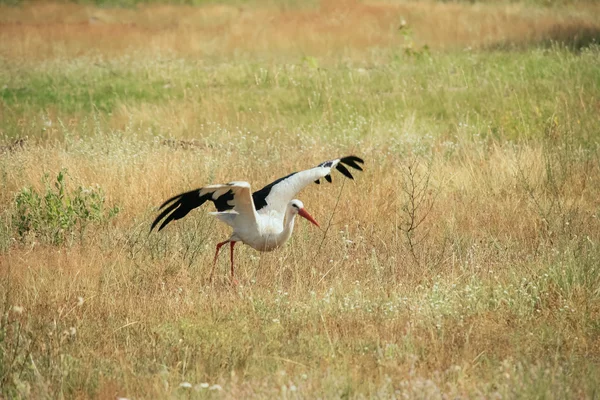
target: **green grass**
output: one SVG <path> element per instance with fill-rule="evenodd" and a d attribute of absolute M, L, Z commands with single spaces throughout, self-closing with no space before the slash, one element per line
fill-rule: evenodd
<path fill-rule="evenodd" d="M 95 110 L 104 113 L 110 112 L 118 104 L 134 104 L 140 102 L 156 102 L 162 100 L 168 100 L 169 96 L 162 89 L 166 85 L 165 81 L 145 82 L 143 76 L 122 71 L 104 71 L 99 67 L 91 73 L 87 69 L 82 71 L 34 74 L 27 76 L 15 76 L 16 80 L 11 87 L 5 87 L 2 91 L 2 99 L 5 105 L 9 107 L 22 106 L 28 111 L 32 109 L 54 109 L 63 114 L 68 114 L 82 112 L 88 113 Z"/>
<path fill-rule="evenodd" d="M 65 121 L 74 116 L 79 117 L 95 113 L 104 121 L 119 107 L 166 107 L 171 109 L 193 107 L 195 122 L 216 123 L 231 129 L 243 124 L 251 131 L 267 124 L 286 129 L 294 127 L 308 129 L 318 120 L 320 129 L 336 132 L 352 128 L 356 115 L 380 127 L 392 129 L 398 122 L 417 116 L 429 134 L 438 137 L 462 130 L 503 140 L 543 138 L 555 124 L 569 126 L 568 135 L 586 141 L 594 141 L 590 134 L 595 121 L 580 104 L 591 104 L 600 87 L 599 50 L 595 46 L 577 53 L 556 47 L 523 52 L 504 52 L 452 54 L 426 54 L 411 56 L 401 53 L 384 54 L 382 62 L 371 60 L 361 63 L 322 63 L 316 68 L 301 60 L 288 64 L 251 62 L 203 64 L 190 60 L 146 60 L 87 64 L 80 60 L 47 66 L 7 68 L 0 73 L 3 80 L 9 82 L 0 92 L 5 117 L 0 125 L 2 132 L 9 138 L 24 134 L 32 138 L 40 135 L 41 115 L 48 114 Z M 40 115 L 39 121 L 28 121 L 25 129 L 15 130 L 15 121 L 36 113 Z M 148 125 L 160 125 L 160 121 L 149 116 Z"/>

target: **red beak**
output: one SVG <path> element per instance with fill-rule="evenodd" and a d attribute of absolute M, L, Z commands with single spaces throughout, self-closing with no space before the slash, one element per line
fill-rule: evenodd
<path fill-rule="evenodd" d="M 312 223 L 318 227 L 320 227 L 320 226 L 314 218 L 303 208 L 298 211 L 298 214 L 308 220 Z"/>

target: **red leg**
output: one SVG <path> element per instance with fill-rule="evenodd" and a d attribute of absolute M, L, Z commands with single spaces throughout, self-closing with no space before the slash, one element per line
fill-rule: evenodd
<path fill-rule="evenodd" d="M 219 252 L 221 247 L 225 244 L 229 242 L 229 240 L 216 244 L 216 251 L 211 272 L 209 281 L 212 282 L 213 276 L 217 261 Z"/>
<path fill-rule="evenodd" d="M 230 250 L 231 270 L 231 274 L 232 282 L 233 284 L 237 284 L 237 280 L 234 277 L 234 246 L 236 242 L 237 241 L 231 241 L 230 244 Z"/>

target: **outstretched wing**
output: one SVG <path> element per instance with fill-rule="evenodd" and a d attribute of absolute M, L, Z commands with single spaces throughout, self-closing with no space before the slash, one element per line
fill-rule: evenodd
<path fill-rule="evenodd" d="M 151 231 L 162 221 L 158 230 L 160 231 L 173 220 L 178 220 L 184 217 L 192 210 L 201 206 L 208 201 L 212 201 L 219 213 L 231 210 L 237 212 L 236 220 L 247 219 L 248 223 L 256 223 L 257 212 L 263 214 L 275 210 L 283 214 L 288 203 L 295 197 L 297 193 L 312 182 L 319 184 L 322 177 L 331 182 L 331 170 L 335 168 L 348 178 L 353 179 L 352 175 L 346 166 L 362 171 L 363 160 L 355 156 L 349 156 L 324 162 L 313 168 L 288 175 L 273 182 L 250 195 L 250 185 L 246 182 L 233 182 L 223 185 L 210 185 L 174 196 L 162 204 L 160 208 L 161 212 L 153 222 L 151 226 Z"/>
<path fill-rule="evenodd" d="M 162 230 L 169 223 L 174 220 L 178 220 L 184 217 L 192 210 L 201 206 L 207 201 L 212 201 L 219 212 L 231 210 L 235 211 L 241 218 L 248 219 L 248 222 L 256 222 L 256 212 L 250 190 L 251 186 L 246 182 L 232 182 L 222 185 L 210 185 L 174 196 L 162 204 L 160 210 L 164 209 L 157 217 L 151 225 L 151 231 L 164 217 L 164 220 L 158 230 Z"/>
<path fill-rule="evenodd" d="M 275 181 L 266 186 L 252 195 L 257 212 L 261 214 L 269 212 L 273 210 L 283 213 L 288 203 L 305 187 L 313 182 L 319 184 L 321 178 L 325 178 L 328 182 L 332 182 L 331 175 L 332 168 L 336 169 L 349 179 L 354 179 L 352 175 L 346 166 L 362 171 L 361 164 L 365 164 L 361 158 L 354 156 L 345 157 L 324 162 L 313 168 L 304 171 L 296 172 Z"/>

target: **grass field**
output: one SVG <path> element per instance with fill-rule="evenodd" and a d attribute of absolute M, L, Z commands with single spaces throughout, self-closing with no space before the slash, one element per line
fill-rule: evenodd
<path fill-rule="evenodd" d="M 375 398 L 594 399 L 600 395 L 600 6 L 592 1 L 529 1 L 524 2 L 264 1 L 199 2 L 195 5 L 125 2 L 3 3 L 0 7 L 0 356 L 0 398 Z M 299 196 L 323 229 L 299 221 L 290 243 L 275 252 L 262 254 L 243 246 L 236 248 L 238 288 L 228 284 L 228 256 L 221 254 L 216 283 L 207 282 L 215 247 L 229 232 L 201 209 L 157 234 L 148 231 L 159 204 L 171 195 L 207 184 L 247 179 L 256 189 L 287 173 L 351 153 L 365 158 L 365 170 L 349 182 L 338 173 L 333 183 L 306 188 Z"/>

